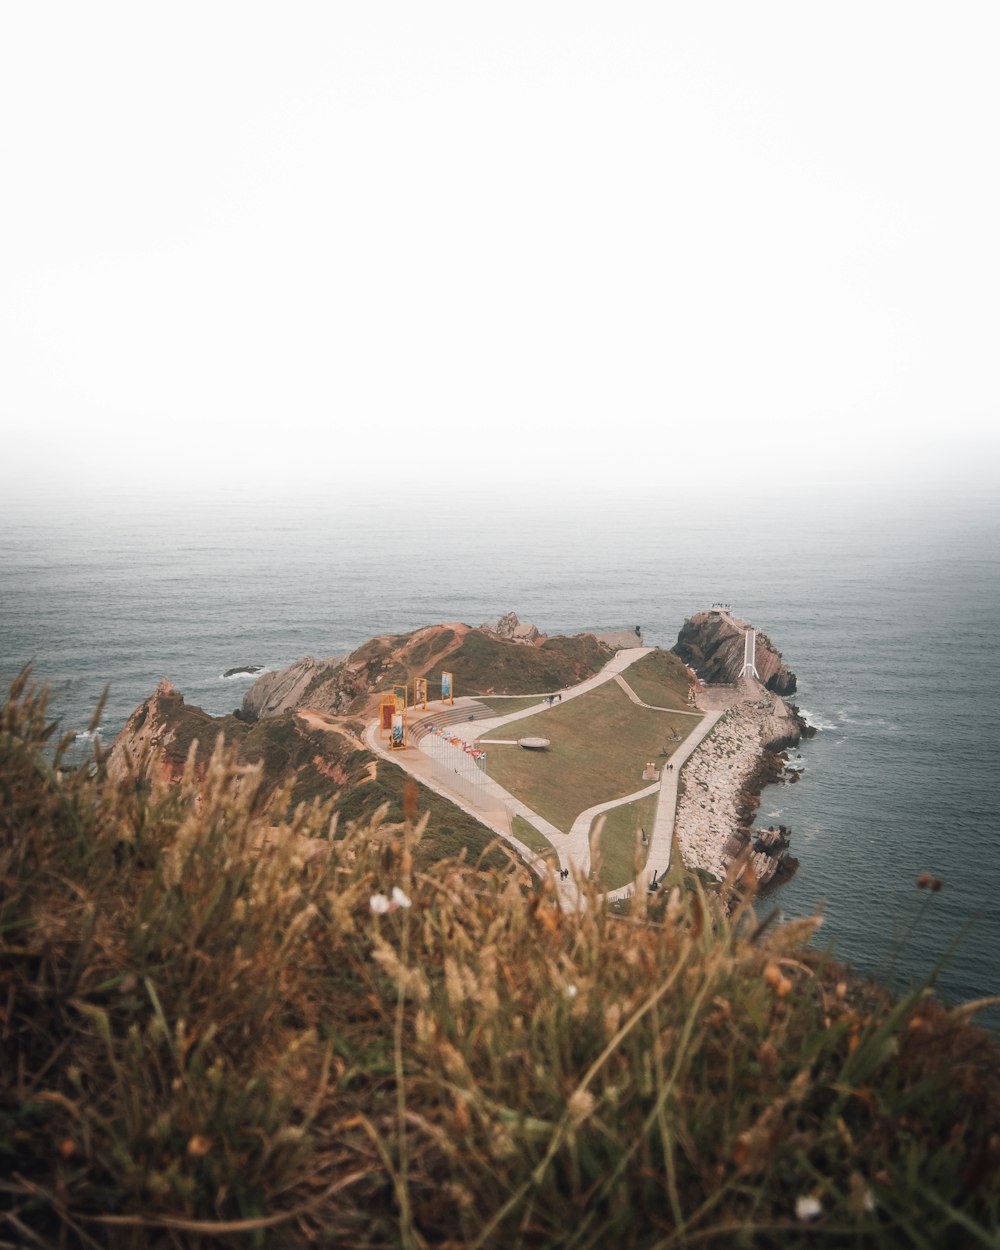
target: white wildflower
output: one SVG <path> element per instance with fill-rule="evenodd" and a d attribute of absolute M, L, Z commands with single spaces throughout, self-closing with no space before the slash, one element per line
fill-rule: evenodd
<path fill-rule="evenodd" d="M 578 992 L 578 987 L 574 984 L 570 984 L 566 986 L 565 992 L 567 997 L 571 1000 L 576 999 Z"/>
<path fill-rule="evenodd" d="M 595 1098 L 588 1090 L 578 1089 L 573 1092 L 568 1102 L 567 1108 L 572 1124 L 578 1126 L 591 1116 L 595 1106 Z"/>
<path fill-rule="evenodd" d="M 402 908 L 409 908 L 411 905 L 411 900 L 400 887 L 395 886 L 392 891 L 392 900 L 395 905 Z"/>
<path fill-rule="evenodd" d="M 390 901 L 386 896 L 380 893 L 377 893 L 370 897 L 370 907 L 372 912 L 377 915 L 385 914 L 389 911 L 391 906 Z"/>
<path fill-rule="evenodd" d="M 812 1196 L 800 1196 L 796 1203 L 796 1215 L 799 1220 L 804 1221 L 810 1221 L 819 1217 L 822 1212 L 822 1206 L 819 1200 Z"/>

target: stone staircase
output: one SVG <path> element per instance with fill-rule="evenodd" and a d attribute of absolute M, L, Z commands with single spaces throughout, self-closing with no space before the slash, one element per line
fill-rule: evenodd
<path fill-rule="evenodd" d="M 418 720 L 411 721 L 408 727 L 408 735 L 411 743 L 415 745 L 436 728 L 446 728 L 453 725 L 495 718 L 499 714 L 486 705 L 475 700 L 470 700 L 464 703 L 438 709 L 432 709 Z"/>

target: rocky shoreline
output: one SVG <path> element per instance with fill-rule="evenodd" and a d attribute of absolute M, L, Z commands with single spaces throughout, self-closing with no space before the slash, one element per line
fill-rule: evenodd
<path fill-rule="evenodd" d="M 799 863 L 787 851 L 790 830 L 759 831 L 751 829 L 765 785 L 797 780 L 799 773 L 787 771 L 787 749 L 815 732 L 782 694 L 794 691 L 796 681 L 768 640 L 763 658 L 758 650 L 760 678 L 742 674 L 744 632 L 752 627 L 726 613 L 702 613 L 684 623 L 676 650 L 688 663 L 692 657 L 702 661 L 699 679 L 708 671 L 713 684 L 699 683 L 697 705 L 705 711 L 723 712 L 715 727 L 686 764 L 681 778 L 675 830 L 686 865 L 706 870 L 723 881 L 736 861 L 743 860 L 736 869 L 737 880 L 747 873 L 749 864 L 758 886 L 773 886 L 793 875 Z"/>

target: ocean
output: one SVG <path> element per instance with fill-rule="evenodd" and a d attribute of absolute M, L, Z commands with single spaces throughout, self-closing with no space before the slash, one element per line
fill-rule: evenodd
<path fill-rule="evenodd" d="M 902 988 L 938 970 L 938 991 L 951 1002 L 1000 993 L 1000 769 L 1000 506 L 989 498 L 813 499 L 767 484 L 724 500 L 560 500 L 544 491 L 516 499 L 485 485 L 480 495 L 445 501 L 432 489 L 411 491 L 402 512 L 373 501 L 268 503 L 225 500 L 166 505 L 0 504 L 0 679 L 7 683 L 27 662 L 52 689 L 52 707 L 64 727 L 84 731 L 105 684 L 111 685 L 99 732 L 107 742 L 164 675 L 193 703 L 216 715 L 234 710 L 251 679 L 221 677 L 229 667 L 256 664 L 275 670 L 300 656 L 342 655 L 375 633 L 397 633 L 443 621 L 492 622 L 511 608 L 547 633 L 642 626 L 647 642 L 671 646 L 685 617 L 721 599 L 767 634 L 799 677 L 798 703 L 819 733 L 801 747 L 802 780 L 765 790 L 759 818 L 789 824 L 800 872 L 771 897 L 787 917 L 825 908 L 819 942 L 860 969 Z M 925 870 L 943 878 L 939 894 L 917 890 L 915 878 Z M 1000 1030 L 1000 1011 L 991 1008 L 980 1019 Z"/>

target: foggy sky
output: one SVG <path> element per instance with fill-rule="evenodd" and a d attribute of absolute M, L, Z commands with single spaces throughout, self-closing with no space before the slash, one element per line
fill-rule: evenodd
<path fill-rule="evenodd" d="M 709 492 L 739 482 L 880 486 L 994 480 L 1000 463 L 997 345 L 1000 341 L 1000 183 L 996 5 L 840 4 L 352 3 L 320 4 L 5 4 L 0 14 L 0 487 L 9 494 L 148 490 L 166 494 L 228 489 L 264 498 L 298 490 L 350 493 L 387 480 L 432 489 L 544 484 L 547 489 Z"/>

